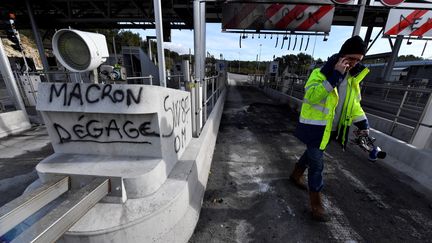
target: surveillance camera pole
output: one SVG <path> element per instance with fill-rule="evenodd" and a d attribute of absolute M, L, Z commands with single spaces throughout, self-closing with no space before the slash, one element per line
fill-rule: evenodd
<path fill-rule="evenodd" d="M 166 87 L 166 83 L 165 62 L 164 52 L 163 41 L 163 37 L 162 33 L 163 33 L 162 21 L 161 4 L 160 0 L 153 0 L 154 6 L 155 21 L 156 29 L 157 42 L 158 56 L 159 77 L 160 81 L 160 86 Z"/>

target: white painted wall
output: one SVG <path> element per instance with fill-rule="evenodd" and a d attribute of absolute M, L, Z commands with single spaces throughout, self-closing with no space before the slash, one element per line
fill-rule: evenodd
<path fill-rule="evenodd" d="M 85 180 L 83 176 L 104 176 L 117 179 L 121 178 L 122 183 L 119 187 L 124 187 L 122 198 L 139 198 L 155 192 L 164 182 L 172 169 L 185 150 L 192 137 L 191 116 L 191 100 L 189 92 L 165 88 L 159 86 L 139 85 L 72 83 L 41 83 L 39 86 L 37 108 L 42 113 L 55 154 L 42 161 L 36 168 L 42 180 L 46 180 L 51 176 L 57 174 L 75 175 L 72 180 Z"/>

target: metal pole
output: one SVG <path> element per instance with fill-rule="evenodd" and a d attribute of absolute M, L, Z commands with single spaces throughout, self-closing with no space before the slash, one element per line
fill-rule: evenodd
<path fill-rule="evenodd" d="M 194 72 L 195 76 L 194 83 L 191 90 L 192 106 L 193 120 L 192 118 L 193 134 L 196 138 L 199 136 L 201 128 L 201 121 L 202 119 L 201 112 L 202 103 L 200 97 L 200 88 L 203 77 L 201 72 L 202 68 L 201 57 L 202 50 L 201 41 L 201 17 L 200 19 L 201 11 L 201 5 L 199 0 L 194 0 L 193 4 L 194 20 L 194 49 L 195 65 L 194 63 L 195 68 Z"/>
<path fill-rule="evenodd" d="M 406 90 L 403 97 L 397 112 L 395 117 L 390 131 L 390 135 L 392 135 L 396 126 L 396 124 L 397 122 L 402 109 L 405 102 L 406 96 L 407 98 L 408 90 Z"/>
<path fill-rule="evenodd" d="M 115 36 L 113 36 L 112 39 L 113 45 L 113 49 L 115 57 L 116 64 L 118 64 L 118 61 L 116 49 Z"/>
<path fill-rule="evenodd" d="M 384 74 L 384 81 L 389 81 L 394 65 L 395 62 L 397 58 L 400 48 L 402 42 L 403 36 L 399 35 L 398 35 L 393 46 L 392 51 L 392 55 L 386 66 Z"/>
<path fill-rule="evenodd" d="M 206 59 L 206 21 L 205 17 L 206 13 L 206 3 L 207 2 L 204 1 L 200 2 L 200 37 L 201 49 L 200 47 L 201 55 L 201 79 L 204 79 L 205 77 L 205 71 L 206 67 L 205 63 Z"/>
<path fill-rule="evenodd" d="M 43 68 L 45 72 L 49 71 L 49 65 L 45 55 L 43 44 L 39 33 L 38 28 L 34 19 L 33 13 L 29 0 L 26 0 L 26 5 L 32 28 L 32 30 L 41 60 L 42 62 Z M 50 80 L 50 75 L 45 76 L 47 77 L 48 83 Z M 22 57 L 25 59 L 25 56 Z"/>
<path fill-rule="evenodd" d="M 201 70 L 200 68 L 201 74 L 201 84 L 199 90 L 199 96 L 200 108 L 201 112 L 200 117 L 202 118 L 204 113 L 204 120 L 200 120 L 200 130 L 203 125 L 207 119 L 207 104 L 205 105 L 205 109 L 202 109 L 204 103 L 208 102 L 207 101 L 207 80 L 205 80 L 206 76 L 206 21 L 205 17 L 206 13 L 206 2 L 201 0 L 200 5 L 200 13 L 199 17 L 200 27 L 200 47 L 201 45 L 200 51 L 201 51 L 200 55 L 200 59 L 201 65 L 200 63 Z"/>
<path fill-rule="evenodd" d="M 0 39 L 0 71 L 3 77 L 6 86 L 9 91 L 13 97 L 16 108 L 23 111 L 27 120 L 28 120 L 28 114 L 27 114 L 25 106 L 21 96 L 15 79 L 12 71 L 10 65 L 9 61 L 4 50 L 3 44 L 1 38 Z"/>
<path fill-rule="evenodd" d="M 133 60 L 131 47 L 129 47 L 129 52 L 130 58 L 131 68 L 132 76 L 135 76 L 135 74 Z"/>
<path fill-rule="evenodd" d="M 214 76 L 212 79 L 212 93 L 211 91 L 212 99 L 212 109 L 214 108 L 215 100 L 214 93 L 215 95 L 215 87 L 214 82 L 216 78 Z"/>
<path fill-rule="evenodd" d="M 155 38 L 154 37 L 152 38 L 148 36 L 145 38 L 147 39 L 148 49 L 148 55 L 151 61 L 153 61 L 152 54 L 151 39 Z"/>
<path fill-rule="evenodd" d="M 208 85 L 208 79 L 206 78 L 204 78 L 203 87 L 202 86 L 203 100 L 203 113 L 204 119 L 203 117 L 203 122 L 204 124 L 207 120 L 207 112 L 208 104 L 207 106 L 208 100 L 207 101 L 208 97 L 207 93 Z"/>
<path fill-rule="evenodd" d="M 158 61 L 159 72 L 160 86 L 166 87 L 166 82 L 165 63 L 163 37 L 162 16 L 161 8 L 161 4 L 160 0 L 153 0 L 154 5 L 155 21 L 156 28 L 157 44 L 158 57 L 159 63 Z"/>
<path fill-rule="evenodd" d="M 369 49 L 369 44 L 371 40 L 371 36 L 373 31 L 373 26 L 368 26 L 367 29 L 366 34 L 364 40 L 364 41 L 366 44 Z"/>
<path fill-rule="evenodd" d="M 365 9 L 366 0 L 361 0 L 361 2 L 358 14 L 356 21 L 356 24 L 353 30 L 352 36 L 359 35 L 362 24 L 363 19 L 364 15 Z"/>

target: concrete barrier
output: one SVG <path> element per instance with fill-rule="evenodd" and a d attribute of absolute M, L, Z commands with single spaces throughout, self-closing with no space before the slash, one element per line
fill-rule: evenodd
<path fill-rule="evenodd" d="M 388 166 L 410 177 L 426 188 L 432 191 L 432 150 L 420 149 L 412 145 L 385 134 L 375 129 L 371 129 L 371 136 L 375 137 L 379 146 L 388 154 L 387 158 L 383 160 L 380 160 Z M 299 113 L 301 106 L 301 100 L 270 88 L 265 87 L 262 91 L 271 98 L 283 104 L 287 104 L 295 111 Z M 387 128 L 386 124 L 392 123 L 389 120 L 368 114 L 366 115 L 372 118 L 373 122 L 372 124 L 384 124 L 383 126 Z"/>
<path fill-rule="evenodd" d="M 187 242 L 191 236 L 197 223 L 209 172 L 226 94 L 227 91 L 223 91 L 205 125 L 199 138 L 193 138 L 172 170 L 164 184 L 154 193 L 143 198 L 129 199 L 123 204 L 107 203 L 100 203 L 95 206 L 68 231 L 58 242 Z"/>
<path fill-rule="evenodd" d="M 128 198 L 123 202 L 110 202 L 106 200 L 97 204 L 92 208 L 61 237 L 57 242 L 86 242 L 90 243 L 97 242 L 187 242 L 192 235 L 198 221 L 212 160 L 226 95 L 226 89 L 221 92 L 220 97 L 216 103 L 203 128 L 199 138 L 192 138 L 164 182 L 154 193 L 138 198 Z M 15 229 L 14 233 L 19 234 L 56 207 L 62 200 L 50 204 L 26 220 Z M 43 180 L 39 179 L 26 188 L 26 194 L 43 184 Z M 91 176 L 82 175 L 78 177 L 72 174 L 72 180 L 84 182 L 91 179 Z M 77 161 L 73 157 L 71 161 Z M 134 169 L 132 164 L 130 170 Z"/>
<path fill-rule="evenodd" d="M 31 125 L 29 121 L 23 111 L 19 110 L 15 110 L 17 111 L 13 111 L 2 113 L 0 113 L 0 138 L 5 137 L 9 135 L 21 132 L 31 128 Z"/>
<path fill-rule="evenodd" d="M 111 185 L 113 189 L 104 200 L 109 202 L 118 201 L 123 202 L 129 199 L 144 197 L 153 193 L 163 184 L 192 138 L 191 101 L 189 92 L 149 85 L 91 84 L 41 83 L 39 89 L 37 108 L 43 116 L 51 142 L 55 153 L 42 161 L 35 167 L 42 181 L 48 181 L 51 177 L 59 175 L 67 175 L 71 177 L 72 190 L 77 189 L 90 182 L 93 177 L 105 177 L 111 179 Z"/>

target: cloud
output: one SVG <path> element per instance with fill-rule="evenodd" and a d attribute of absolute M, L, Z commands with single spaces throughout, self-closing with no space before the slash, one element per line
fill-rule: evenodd
<path fill-rule="evenodd" d="M 291 44 L 288 51 L 288 40 L 285 41 L 283 48 L 281 48 L 282 44 L 283 35 L 275 36 L 277 35 L 252 35 L 250 33 L 246 39 L 241 39 L 241 49 L 239 43 L 240 33 L 229 33 L 221 32 L 221 28 L 220 24 L 207 24 L 206 33 L 206 51 L 218 58 L 221 53 L 226 60 L 233 60 L 254 61 L 261 51 L 261 61 L 269 61 L 273 60 L 273 56 L 280 57 L 284 55 L 293 54 L 295 55 L 301 52 L 311 55 L 316 59 L 319 58 L 325 60 L 334 53 L 338 52 L 343 42 L 352 35 L 353 26 L 332 26 L 327 41 L 323 41 L 323 36 L 310 36 L 308 46 L 307 43 L 307 36 L 299 34 L 297 37 L 297 44 L 294 50 L 295 36 L 291 36 Z M 165 48 L 175 51 L 181 54 L 189 54 L 189 47 L 194 54 L 194 32 L 191 30 L 172 30 L 171 36 L 172 42 L 165 42 Z M 426 40 L 412 40 L 412 45 L 407 45 L 405 39 L 402 43 L 399 55 L 407 55 L 412 54 L 420 57 Z M 378 39 L 367 54 L 373 54 L 386 52 L 390 52 L 391 50 L 388 40 L 378 35 Z M 144 39 L 146 35 L 156 35 L 154 30 L 137 31 Z M 424 58 L 431 58 L 432 43 L 426 47 Z M 371 39 L 373 40 L 379 32 L 381 28 L 374 28 Z M 363 27 L 360 32 L 360 36 L 364 37 L 367 29 Z M 301 51 L 300 44 L 303 37 L 303 43 Z"/>
<path fill-rule="evenodd" d="M 182 55 L 185 54 L 189 54 L 189 47 L 187 47 L 180 43 L 166 42 L 164 43 L 165 47 L 165 48 L 178 53 Z M 192 49 L 191 50 L 192 52 Z"/>

